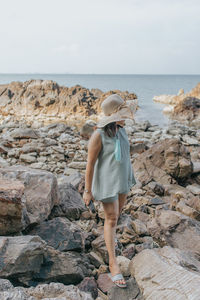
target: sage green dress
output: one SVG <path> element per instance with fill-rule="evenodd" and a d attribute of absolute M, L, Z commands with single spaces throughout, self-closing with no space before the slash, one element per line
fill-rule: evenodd
<path fill-rule="evenodd" d="M 132 167 L 130 159 L 130 146 L 129 142 L 128 137 L 124 128 L 119 127 L 117 134 L 120 140 L 121 152 L 121 161 L 117 161 L 115 158 L 115 147 L 116 137 L 108 137 L 105 133 L 103 129 L 98 128 L 97 131 L 101 134 L 102 146 L 94 167 L 94 171 L 92 185 L 92 193 L 95 200 L 99 200 L 103 202 L 112 202 L 118 199 L 118 194 L 127 194 L 132 186 L 136 184 Z"/>

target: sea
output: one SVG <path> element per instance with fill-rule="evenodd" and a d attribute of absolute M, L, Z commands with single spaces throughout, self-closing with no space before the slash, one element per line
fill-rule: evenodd
<path fill-rule="evenodd" d="M 77 84 L 90 89 L 97 88 L 105 92 L 117 89 L 123 91 L 133 92 L 137 95 L 139 107 L 135 115 L 135 120 L 138 122 L 142 122 L 147 120 L 153 125 L 157 125 L 164 128 L 171 122 L 166 115 L 163 114 L 162 111 L 165 105 L 163 104 L 154 102 L 152 97 L 164 94 L 177 94 L 182 87 L 185 92 L 188 92 L 200 82 L 200 75 L 129 75 L 123 74 L 119 75 L 93 74 L 0 74 L 0 84 L 5 84 L 14 81 L 26 81 L 32 79 L 54 80 L 60 85 L 70 87 L 77 85 Z"/>

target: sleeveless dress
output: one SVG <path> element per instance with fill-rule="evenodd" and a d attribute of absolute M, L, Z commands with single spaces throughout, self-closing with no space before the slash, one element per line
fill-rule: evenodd
<path fill-rule="evenodd" d="M 96 129 L 101 135 L 102 147 L 95 163 L 92 184 L 92 193 L 95 200 L 99 200 L 103 202 L 112 202 L 118 199 L 118 194 L 127 194 L 132 186 L 136 184 L 132 167 L 130 159 L 130 146 L 128 138 L 125 130 L 123 127 L 119 127 L 118 131 L 115 137 L 109 137 L 105 134 L 104 130 L 100 128 Z M 121 160 L 117 161 L 115 158 L 115 144 L 117 135 L 120 141 L 121 151 Z"/>

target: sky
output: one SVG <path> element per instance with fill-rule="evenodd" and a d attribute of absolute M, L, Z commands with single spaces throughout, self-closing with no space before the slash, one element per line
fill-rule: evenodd
<path fill-rule="evenodd" d="M 200 74 L 200 0 L 195 0 L 0 0 L 1 15 L 0 20 L 0 73 L 67 73 L 90 74 Z"/>

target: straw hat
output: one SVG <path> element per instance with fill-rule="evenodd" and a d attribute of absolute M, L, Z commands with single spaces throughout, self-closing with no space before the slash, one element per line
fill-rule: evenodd
<path fill-rule="evenodd" d="M 110 123 L 120 121 L 127 119 L 133 119 L 134 117 L 134 112 L 136 111 L 137 105 L 137 100 L 130 100 L 126 101 L 121 98 L 118 94 L 113 94 L 109 96 L 101 103 L 102 112 L 103 110 L 104 115 L 99 121 L 97 124 L 97 127 L 103 127 Z"/>

